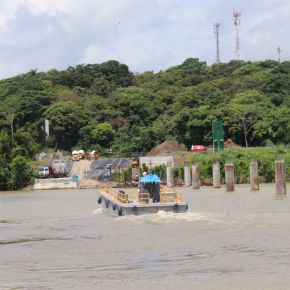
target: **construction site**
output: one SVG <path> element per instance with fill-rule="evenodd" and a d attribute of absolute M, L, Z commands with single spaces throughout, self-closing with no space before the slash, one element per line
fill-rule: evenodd
<path fill-rule="evenodd" d="M 125 186 L 136 185 L 136 182 L 144 170 L 150 171 L 157 166 L 183 166 L 191 156 L 213 150 L 213 146 L 206 147 L 202 145 L 193 145 L 190 151 L 187 150 L 176 141 L 170 140 L 162 143 L 154 148 L 145 156 L 140 156 L 137 158 L 108 158 L 102 158 L 96 152 L 85 154 L 84 150 L 73 151 L 71 156 L 53 155 L 55 159 L 50 161 L 49 167 L 42 166 L 39 175 L 35 182 L 34 189 L 38 190 L 43 189 L 64 189 L 73 188 L 77 189 L 92 188 L 97 188 L 101 182 L 109 183 L 113 186 Z M 227 139 L 224 143 L 225 148 L 233 148 L 238 147 L 231 139 Z M 46 172 L 43 171 L 47 168 Z"/>

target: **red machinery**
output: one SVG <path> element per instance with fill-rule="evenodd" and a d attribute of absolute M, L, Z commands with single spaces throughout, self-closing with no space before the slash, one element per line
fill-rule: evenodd
<path fill-rule="evenodd" d="M 204 152 L 206 149 L 207 148 L 203 145 L 192 145 L 191 150 L 195 152 Z"/>

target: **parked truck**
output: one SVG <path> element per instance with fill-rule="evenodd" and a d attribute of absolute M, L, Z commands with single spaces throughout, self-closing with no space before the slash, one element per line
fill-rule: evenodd
<path fill-rule="evenodd" d="M 50 177 L 49 169 L 50 168 L 46 166 L 42 166 L 38 168 L 38 178 L 43 178 L 41 179 L 48 178 Z"/>
<path fill-rule="evenodd" d="M 49 172 L 52 177 L 67 177 L 69 173 L 69 169 L 66 161 L 64 160 L 53 160 L 51 163 L 50 167 L 49 165 Z"/>

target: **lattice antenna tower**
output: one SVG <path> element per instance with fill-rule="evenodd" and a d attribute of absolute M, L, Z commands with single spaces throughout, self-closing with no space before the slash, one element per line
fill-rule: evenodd
<path fill-rule="evenodd" d="M 219 33 L 220 23 L 214 23 L 214 31 L 216 38 L 216 63 L 220 63 L 220 56 L 219 41 Z"/>
<path fill-rule="evenodd" d="M 240 41 L 239 34 L 240 22 L 241 12 L 234 11 L 233 13 L 234 19 L 234 24 L 236 28 L 236 58 L 238 61 L 240 58 Z"/>
<path fill-rule="evenodd" d="M 281 60 L 281 55 L 282 49 L 281 51 L 280 45 L 277 49 L 278 55 L 278 60 L 279 64 Z"/>

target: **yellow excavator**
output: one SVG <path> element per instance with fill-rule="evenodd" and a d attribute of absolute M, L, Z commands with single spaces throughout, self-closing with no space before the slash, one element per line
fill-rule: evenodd
<path fill-rule="evenodd" d="M 99 156 L 97 151 L 96 150 L 92 150 L 94 151 L 89 152 L 89 160 L 98 160 Z"/>
<path fill-rule="evenodd" d="M 73 150 L 72 153 L 72 161 L 79 161 L 80 160 L 79 155 L 79 154 L 78 150 Z"/>

